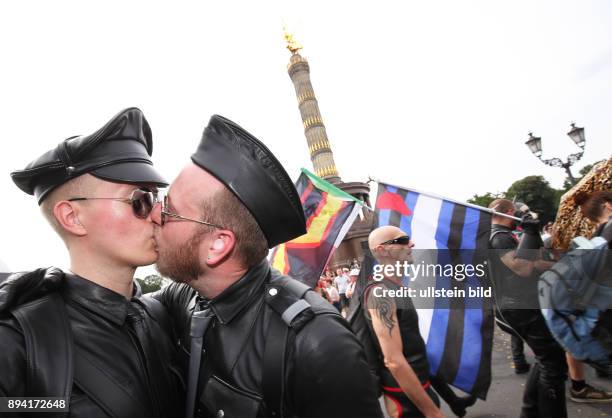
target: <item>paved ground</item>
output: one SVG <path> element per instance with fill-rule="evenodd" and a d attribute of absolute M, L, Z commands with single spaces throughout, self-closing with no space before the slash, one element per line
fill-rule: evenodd
<path fill-rule="evenodd" d="M 467 417 L 519 417 L 523 390 L 527 375 L 518 375 L 514 374 L 511 357 L 510 339 L 509 335 L 496 328 L 493 351 L 492 382 L 486 402 L 479 401 L 472 407 L 468 409 Z M 606 416 L 612 416 L 612 404 L 580 404 L 572 402 L 568 399 L 567 403 L 569 417 L 591 418 Z M 597 378 L 592 368 L 587 366 L 587 382 L 595 386 L 604 387 L 612 391 L 612 380 L 602 379 Z M 449 409 L 445 407 L 444 412 L 447 417 L 454 417 Z M 530 362 L 533 363 L 533 356 L 526 346 Z"/>
<path fill-rule="evenodd" d="M 469 408 L 466 417 L 495 417 L 499 418 L 508 417 L 519 418 L 523 390 L 527 375 L 515 375 L 512 366 L 509 335 L 496 328 L 494 343 L 492 363 L 492 382 L 487 401 L 478 401 L 473 407 Z M 567 403 L 569 417 L 590 418 L 612 416 L 612 404 L 580 404 L 572 402 L 568 399 Z M 593 370 L 587 366 L 587 382 L 595 386 L 604 387 L 612 391 L 612 380 L 601 379 L 597 378 Z M 443 404 L 443 411 L 446 417 L 453 418 L 454 414 Z M 528 361 L 533 362 L 533 356 L 526 346 Z"/>

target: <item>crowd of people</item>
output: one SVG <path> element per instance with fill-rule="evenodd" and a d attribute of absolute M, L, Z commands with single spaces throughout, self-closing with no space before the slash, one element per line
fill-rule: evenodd
<path fill-rule="evenodd" d="M 419 331 L 419 316 L 409 297 L 402 309 L 385 292 L 403 287 L 402 277 L 386 271 L 383 278 L 358 289 L 357 282 L 362 267 L 357 260 L 325 270 L 313 289 L 271 268 L 266 258 L 270 248 L 306 233 L 306 221 L 298 193 L 282 165 L 261 141 L 230 119 L 213 115 L 196 149 L 163 198 L 157 193 L 169 183 L 152 165 L 152 130 L 139 108 L 124 109 L 94 134 L 70 137 L 11 175 L 16 186 L 36 199 L 43 215 L 65 244 L 70 258 L 70 270 L 49 268 L 13 275 L 0 285 L 0 399 L 31 397 L 65 399 L 61 417 L 303 417 L 383 417 L 379 401 L 381 394 L 389 417 L 442 417 L 440 397 L 460 418 L 477 399 L 472 396 L 457 396 L 447 383 L 431 375 L 425 342 Z M 570 311 L 568 324 L 588 314 L 595 328 L 584 338 L 598 350 L 580 351 L 557 335 L 542 312 L 539 297 L 545 290 L 541 277 L 564 258 L 552 243 L 560 225 L 546 225 L 544 231 L 528 209 L 505 198 L 491 202 L 490 262 L 498 319 L 512 335 L 517 373 L 528 373 L 520 416 L 566 418 L 565 384 L 568 372 L 571 379 L 570 398 L 578 402 L 612 402 L 612 394 L 584 382 L 584 362 L 595 363 L 601 375 L 611 376 L 612 330 L 609 306 L 600 312 L 588 306 Z M 398 227 L 384 226 L 372 230 L 367 240 L 372 255 L 381 265 L 412 261 L 413 239 Z M 597 228 L 593 235 L 612 249 L 612 192 L 609 188 L 577 196 L 573 202 Z M 137 266 L 153 264 L 174 282 L 153 295 L 140 295 L 132 279 Z M 607 257 L 593 282 L 611 287 L 612 265 Z M 357 315 L 346 321 L 351 300 L 364 301 Z M 536 359 L 532 367 L 524 360 L 522 342 L 531 348 Z M 371 339 L 371 347 L 355 328 L 359 317 Z M 590 296 L 603 289 L 594 286 Z"/>
<path fill-rule="evenodd" d="M 338 267 L 333 273 L 330 268 L 326 268 L 320 277 L 314 290 L 335 307 L 345 317 L 350 301 L 354 294 L 355 288 L 360 272 L 360 264 L 355 258 L 349 267 Z"/>

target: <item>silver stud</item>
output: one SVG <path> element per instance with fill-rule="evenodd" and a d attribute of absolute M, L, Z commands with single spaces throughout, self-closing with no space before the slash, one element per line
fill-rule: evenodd
<path fill-rule="evenodd" d="M 225 415 L 223 410 L 219 410 L 216 415 L 217 418 L 223 418 Z"/>
<path fill-rule="evenodd" d="M 278 290 L 275 288 L 271 288 L 268 293 L 269 293 L 270 296 L 276 296 L 278 294 Z"/>

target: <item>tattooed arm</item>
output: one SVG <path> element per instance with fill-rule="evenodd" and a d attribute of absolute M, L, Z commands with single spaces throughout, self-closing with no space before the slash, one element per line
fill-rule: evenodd
<path fill-rule="evenodd" d="M 438 417 L 442 416 L 441 412 L 424 390 L 417 376 L 403 354 L 403 344 L 398 324 L 397 308 L 393 298 L 383 295 L 383 291 L 387 289 L 382 283 L 370 288 L 366 297 L 368 312 L 372 320 L 372 324 L 383 354 L 385 367 L 390 371 L 402 390 L 426 417 Z"/>

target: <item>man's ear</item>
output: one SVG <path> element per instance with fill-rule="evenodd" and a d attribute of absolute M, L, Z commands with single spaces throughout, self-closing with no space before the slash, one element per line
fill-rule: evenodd
<path fill-rule="evenodd" d="M 229 230 L 216 229 L 209 243 L 208 253 L 206 261 L 207 265 L 212 266 L 216 265 L 230 256 L 231 256 L 236 245 L 236 239 L 234 233 Z"/>
<path fill-rule="evenodd" d="M 55 217 L 60 226 L 65 230 L 71 234 L 79 236 L 83 236 L 87 234 L 87 230 L 81 223 L 79 219 L 77 206 L 68 201 L 60 201 L 54 206 L 53 211 Z"/>

